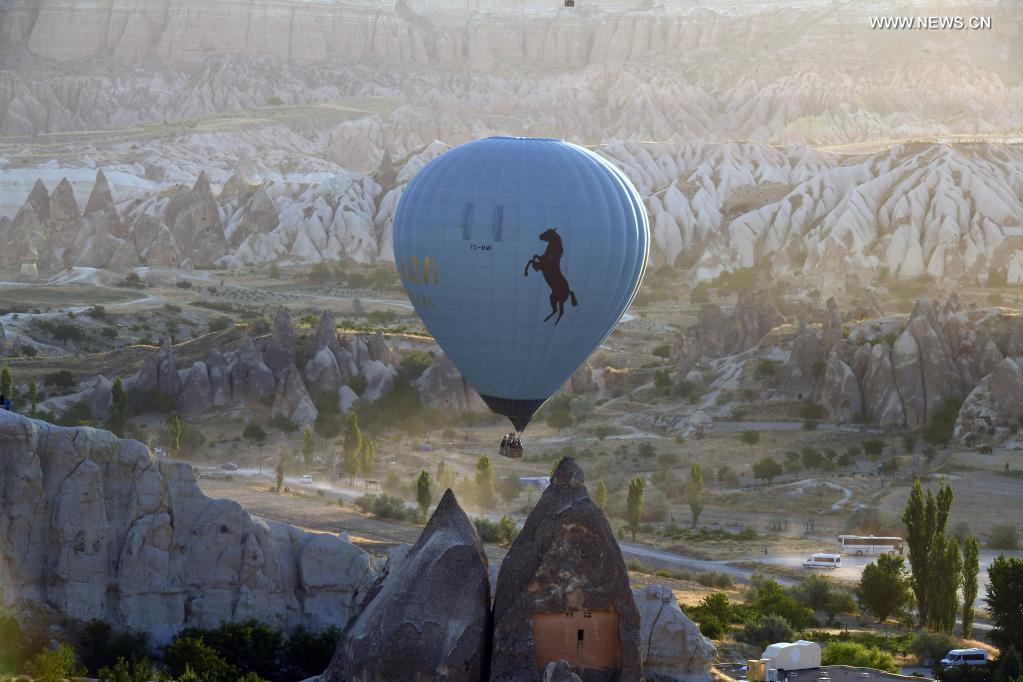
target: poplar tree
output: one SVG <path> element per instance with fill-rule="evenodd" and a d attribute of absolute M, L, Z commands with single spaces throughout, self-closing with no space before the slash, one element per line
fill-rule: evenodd
<path fill-rule="evenodd" d="M 962 586 L 963 594 L 962 617 L 962 631 L 964 639 L 971 639 L 974 613 L 973 605 L 978 593 L 979 555 L 980 549 L 977 537 L 971 536 L 964 541 L 962 563 Z"/>

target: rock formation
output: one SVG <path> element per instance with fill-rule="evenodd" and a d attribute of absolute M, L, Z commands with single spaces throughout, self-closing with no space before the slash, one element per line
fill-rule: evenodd
<path fill-rule="evenodd" d="M 640 680 L 642 673 L 639 617 L 620 550 L 606 518 L 588 496 L 580 467 L 570 458 L 564 458 L 556 470 L 549 485 L 530 514 L 503 563 L 498 578 L 494 607 L 494 629 L 490 680 L 497 681 L 539 681 L 549 663 L 565 657 L 582 680 Z M 584 642 L 566 653 L 560 645 L 571 636 L 572 642 Z M 581 660 L 568 660 L 569 654 Z M 547 634 L 535 638 L 539 631 Z"/>
<path fill-rule="evenodd" d="M 183 414 L 192 415 L 201 414 L 213 406 L 213 388 L 207 365 L 201 361 L 197 361 L 190 369 L 183 384 L 179 397 L 179 407 Z"/>
<path fill-rule="evenodd" d="M 184 627 L 214 627 L 222 622 L 255 618 L 278 628 L 344 626 L 356 611 L 361 594 L 374 582 L 375 568 L 367 553 L 331 535 L 315 534 L 249 515 L 234 501 L 209 499 L 199 490 L 189 465 L 156 458 L 141 444 L 97 429 L 59 427 L 0 411 L 0 560 L 15 597 L 71 620 L 104 619 L 116 628 L 148 632 L 154 645 L 163 644 Z"/>
<path fill-rule="evenodd" d="M 165 338 L 158 352 L 148 358 L 139 372 L 135 383 L 136 387 L 145 392 L 157 392 L 164 396 L 174 397 L 181 391 L 181 381 L 173 359 L 173 348 L 170 338 Z"/>
<path fill-rule="evenodd" d="M 302 380 L 301 374 L 295 365 L 290 365 L 284 368 L 275 400 L 273 406 L 273 417 L 282 416 L 301 426 L 313 424 L 318 416 L 318 412 Z"/>
<path fill-rule="evenodd" d="M 446 411 L 456 412 L 475 411 L 485 411 L 487 408 L 478 394 L 461 375 L 447 356 L 441 353 L 415 382 L 423 405 L 431 405 Z"/>
<path fill-rule="evenodd" d="M 863 408 L 859 385 L 851 368 L 842 360 L 837 351 L 833 351 L 829 354 L 826 367 L 820 382 L 818 397 L 818 402 L 823 405 L 833 419 L 847 422 L 862 415 Z"/>
<path fill-rule="evenodd" d="M 997 427 L 1007 427 L 1013 424 L 1019 425 L 1018 421 L 1023 415 L 1023 370 L 1014 360 L 1007 358 L 1001 361 L 989 375 L 985 377 L 973 390 L 962 405 L 957 420 L 955 430 L 956 435 L 961 438 L 970 433 L 981 435 L 992 434 Z"/>
<path fill-rule="evenodd" d="M 404 556 L 390 561 L 384 578 L 372 589 L 362 611 L 344 631 L 331 664 L 321 677 L 324 682 L 345 682 L 357 680 L 448 680 L 475 682 L 485 677 L 490 620 L 490 591 L 487 573 L 487 561 L 474 525 L 460 508 L 452 492 L 447 490 L 416 543 Z"/>
<path fill-rule="evenodd" d="M 295 335 L 290 316 L 286 309 L 282 308 L 274 315 L 271 334 L 262 353 L 263 361 L 272 371 L 275 377 L 281 378 L 285 369 L 296 364 L 297 360 Z"/>
<path fill-rule="evenodd" d="M 275 382 L 273 372 L 263 361 L 262 355 L 252 338 L 246 338 L 238 352 L 230 369 L 230 381 L 232 388 L 232 394 L 235 400 L 255 405 L 263 395 L 273 392 L 275 388 Z"/>
<path fill-rule="evenodd" d="M 645 679 L 649 682 L 707 682 L 711 681 L 710 669 L 716 659 L 716 649 L 711 641 L 701 634 L 698 626 L 682 612 L 671 589 L 660 585 L 651 585 L 635 591 L 635 598 L 640 617 L 643 667 Z"/>

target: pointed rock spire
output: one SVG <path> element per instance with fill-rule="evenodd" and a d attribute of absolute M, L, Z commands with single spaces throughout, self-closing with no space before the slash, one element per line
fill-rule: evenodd
<path fill-rule="evenodd" d="M 451 490 L 447 490 L 416 543 L 396 566 L 388 565 L 387 574 L 368 595 L 362 612 L 344 631 L 330 665 L 322 677 L 323 682 L 339 682 L 351 680 L 420 680 L 445 679 L 470 681 L 485 679 L 490 619 L 490 593 L 486 558 L 475 527 L 459 505 Z"/>

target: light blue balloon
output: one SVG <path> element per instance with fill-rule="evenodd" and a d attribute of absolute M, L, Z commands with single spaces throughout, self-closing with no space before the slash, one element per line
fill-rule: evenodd
<path fill-rule="evenodd" d="M 607 160 L 583 148 L 560 140 L 493 136 L 451 149 L 424 166 L 409 182 L 400 199 L 394 220 L 394 253 L 399 274 L 418 315 L 450 359 L 495 412 L 508 416 L 520 431 L 545 400 L 561 387 L 609 334 L 628 307 L 638 287 L 648 256 L 649 224 L 642 202 L 631 182 Z"/>

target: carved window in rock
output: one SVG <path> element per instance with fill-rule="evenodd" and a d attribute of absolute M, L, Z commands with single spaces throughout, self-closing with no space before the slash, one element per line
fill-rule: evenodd
<path fill-rule="evenodd" d="M 574 668 L 620 668 L 618 613 L 611 611 L 596 611 L 584 609 L 559 613 L 537 613 L 533 615 L 533 631 L 534 651 L 537 668 L 543 669 L 552 661 L 565 660 Z"/>

